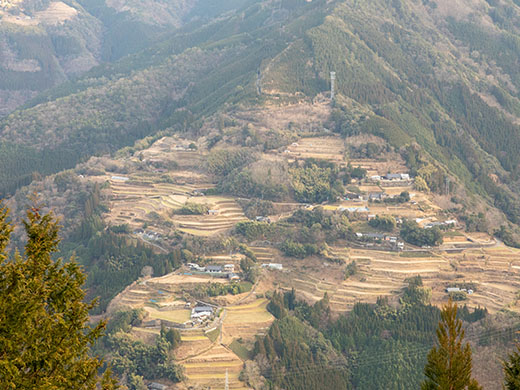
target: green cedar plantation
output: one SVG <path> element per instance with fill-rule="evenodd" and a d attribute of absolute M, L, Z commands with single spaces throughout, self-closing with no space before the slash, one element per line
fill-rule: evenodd
<path fill-rule="evenodd" d="M 434 346 L 437 323 L 441 320 L 444 325 L 448 319 L 458 333 L 456 341 L 461 341 L 461 325 L 484 326 L 488 311 L 481 309 L 469 310 L 465 305 L 456 312 L 454 303 L 449 315 L 428 303 L 429 299 L 425 297 L 420 276 L 409 279 L 409 285 L 403 293 L 402 306 L 397 309 L 389 304 L 386 299 L 379 299 L 376 305 L 356 304 L 351 312 L 336 319 L 331 316 L 327 297 L 313 305 L 297 300 L 295 290 L 283 293 L 275 292 L 267 308 L 277 318 L 266 336 L 259 338 L 255 344 L 254 355 L 268 383 L 275 389 L 320 389 L 319 379 L 334 389 L 379 389 L 402 390 L 421 387 L 421 383 L 430 377 L 430 368 L 447 371 L 444 366 L 434 366 L 448 360 L 434 359 L 434 353 L 446 353 L 446 349 L 435 349 L 428 356 L 428 351 Z M 468 345 L 463 347 L 455 342 L 460 348 L 460 357 L 466 359 L 460 369 L 471 368 L 471 352 Z M 505 369 L 511 368 L 510 381 L 515 379 L 514 356 L 505 364 Z M 507 345 L 515 336 L 510 335 L 498 342 Z M 466 389 L 466 385 L 476 386 L 475 382 L 468 379 L 460 389 Z M 433 389 L 451 389 L 447 387 L 434 385 Z M 297 364 L 289 356 L 298 356 Z M 485 345 L 486 339 L 476 345 Z M 423 372 L 426 365 L 426 379 Z M 330 374 L 325 379 L 323 373 Z M 309 387 L 304 386 L 306 379 Z"/>

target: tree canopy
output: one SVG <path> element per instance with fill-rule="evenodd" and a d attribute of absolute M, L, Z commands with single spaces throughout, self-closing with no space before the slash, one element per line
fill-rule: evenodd
<path fill-rule="evenodd" d="M 504 373 L 505 377 L 505 381 L 504 385 L 506 390 L 520 390 L 520 345 L 517 344 L 515 350 L 509 355 L 507 360 L 503 362 Z"/>
<path fill-rule="evenodd" d="M 441 315 L 441 319 L 437 331 L 438 345 L 433 347 L 428 355 L 428 360 L 424 371 L 426 379 L 421 386 L 421 390 L 480 390 L 482 389 L 476 380 L 471 378 L 472 372 L 472 356 L 470 344 L 463 345 L 465 331 L 462 327 L 462 321 L 457 318 L 457 305 L 450 300 L 443 308 Z"/>
<path fill-rule="evenodd" d="M 85 293 L 82 289 L 86 277 L 75 261 L 52 260 L 51 254 L 57 251 L 59 226 L 51 214 L 44 214 L 36 207 L 29 210 L 24 225 L 28 241 L 25 247 L 25 254 L 7 255 L 7 248 L 13 228 L 8 221 L 8 209 L 0 206 L 0 389 L 24 389 L 53 390 L 62 389 L 87 390 L 100 388 L 107 390 L 117 388 L 107 370 L 102 378 L 98 373 L 104 364 L 102 360 L 89 354 L 91 346 L 102 334 L 105 324 L 101 322 L 95 325 L 89 325 L 89 311 L 96 302 L 84 303 Z"/>

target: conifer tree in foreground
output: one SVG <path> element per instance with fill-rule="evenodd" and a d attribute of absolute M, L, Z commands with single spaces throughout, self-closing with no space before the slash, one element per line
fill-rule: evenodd
<path fill-rule="evenodd" d="M 457 305 L 450 300 L 443 308 L 437 332 L 438 345 L 433 347 L 428 355 L 427 362 L 424 370 L 426 379 L 421 386 L 421 390 L 480 390 L 482 389 L 476 380 L 471 378 L 472 370 L 472 363 L 471 348 L 469 344 L 463 345 L 464 333 L 461 320 L 457 318 Z"/>
<path fill-rule="evenodd" d="M 42 215 L 36 207 L 27 212 L 27 219 L 24 223 L 28 241 L 25 248 L 25 255 L 15 254 L 13 258 L 8 258 L 6 251 L 12 229 L 7 220 L 7 208 L 0 206 L 0 389 L 5 390 L 16 389 L 33 390 L 92 390 L 98 388 L 108 390 L 116 388 L 115 381 L 106 373 L 102 378 L 97 374 L 103 363 L 99 358 L 89 356 L 90 347 L 102 333 L 105 324 L 100 323 L 92 327 L 88 325 L 88 313 L 95 303 L 83 303 L 85 295 L 82 286 L 86 277 L 74 261 L 65 262 L 51 260 L 51 254 L 57 250 L 59 226 L 50 214 Z"/>
<path fill-rule="evenodd" d="M 510 354 L 507 361 L 504 361 L 503 365 L 504 371 L 505 381 L 504 385 L 506 390 L 520 390 L 520 344 L 517 344 L 515 351 Z"/>

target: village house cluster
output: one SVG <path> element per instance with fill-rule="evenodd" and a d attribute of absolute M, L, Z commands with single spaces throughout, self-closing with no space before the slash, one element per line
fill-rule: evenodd
<path fill-rule="evenodd" d="M 194 272 L 208 274 L 213 276 L 222 277 L 226 277 L 232 281 L 237 281 L 241 279 L 235 272 L 235 264 L 215 265 L 201 266 L 195 263 L 187 263 L 187 265 L 193 273 Z"/>

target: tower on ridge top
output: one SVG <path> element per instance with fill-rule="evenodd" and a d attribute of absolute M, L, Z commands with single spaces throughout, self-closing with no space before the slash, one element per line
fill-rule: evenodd
<path fill-rule="evenodd" d="M 333 71 L 330 72 L 331 88 L 331 101 L 334 101 L 335 93 L 335 83 L 336 73 Z"/>

